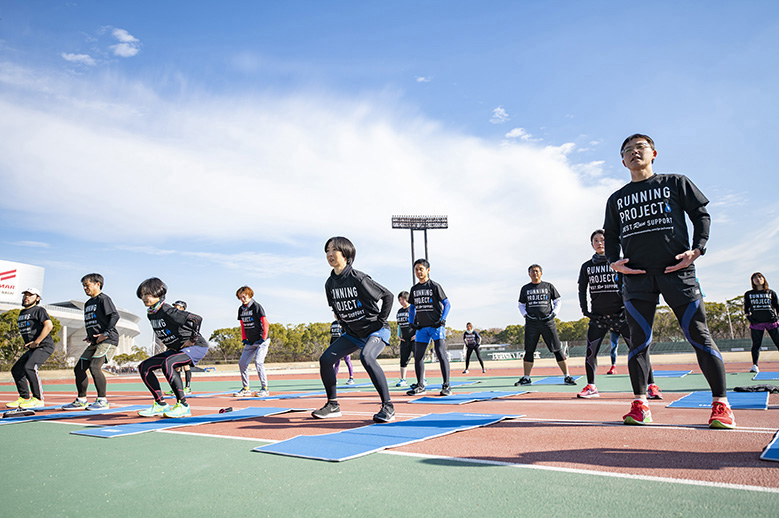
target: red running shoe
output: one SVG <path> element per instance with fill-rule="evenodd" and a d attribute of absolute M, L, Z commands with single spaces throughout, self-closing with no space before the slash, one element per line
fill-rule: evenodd
<path fill-rule="evenodd" d="M 623 416 L 624 424 L 635 425 L 642 425 L 653 422 L 652 421 L 650 408 L 640 400 L 634 400 L 631 405 L 631 409 L 629 413 Z"/>
<path fill-rule="evenodd" d="M 661 391 L 657 385 L 653 383 L 647 387 L 647 395 L 648 399 L 655 399 L 662 400 L 663 396 Z"/>
<path fill-rule="evenodd" d="M 712 412 L 709 421 L 709 427 L 719 429 L 732 429 L 736 428 L 735 419 L 731 407 L 724 403 L 718 401 L 712 402 Z"/>
<path fill-rule="evenodd" d="M 587 384 L 581 392 L 577 394 L 577 398 L 595 398 L 599 397 L 598 391 L 595 385 L 591 384 Z"/>
<path fill-rule="evenodd" d="M 616 366 L 617 365 L 612 365 L 610 369 L 608 370 L 607 374 L 609 375 L 613 375 L 617 373 Z"/>

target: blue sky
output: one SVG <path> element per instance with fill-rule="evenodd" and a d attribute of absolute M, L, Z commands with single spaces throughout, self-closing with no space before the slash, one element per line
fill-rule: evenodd
<path fill-rule="evenodd" d="M 563 296 L 563 320 L 579 319 L 575 282 L 580 265 L 590 256 L 589 233 L 602 225 L 605 198 L 630 178 L 617 153 L 623 137 L 635 132 L 652 134 L 659 148 L 655 171 L 687 173 L 709 198 L 713 224 L 708 254 L 696 263 L 707 300 L 721 301 L 747 291 L 753 270 L 777 280 L 779 213 L 775 161 L 767 146 L 777 128 L 779 6 L 773 2 L 456 2 L 100 2 L 6 1 L 0 4 L 0 203 L 0 258 L 45 266 L 44 300 L 48 302 L 84 298 L 78 279 L 94 270 L 106 276 L 106 291 L 122 307 L 144 314 L 134 290 L 145 277 L 159 276 L 169 284 L 171 299 L 184 298 L 204 319 L 204 331 L 235 325 L 238 286 L 252 285 L 272 321 L 287 323 L 329 321 L 322 284 L 329 273 L 322 248 L 327 237 L 345 234 L 357 244 L 356 265 L 396 293 L 410 287 L 409 235 L 390 226 L 392 214 L 448 214 L 450 229 L 429 232 L 431 277 L 443 285 L 452 303 L 449 325 L 461 329 L 468 320 L 480 328 L 520 323 L 516 299 L 530 263 L 539 262 Z M 140 343 L 150 340 L 146 325 Z"/>

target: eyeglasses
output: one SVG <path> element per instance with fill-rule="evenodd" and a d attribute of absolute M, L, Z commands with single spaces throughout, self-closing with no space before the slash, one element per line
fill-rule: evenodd
<path fill-rule="evenodd" d="M 652 146 L 647 143 L 641 142 L 634 145 L 635 146 L 630 146 L 626 147 L 622 150 L 621 155 L 624 156 L 632 153 L 632 152 L 637 150 L 641 152 L 648 149 L 652 149 Z"/>

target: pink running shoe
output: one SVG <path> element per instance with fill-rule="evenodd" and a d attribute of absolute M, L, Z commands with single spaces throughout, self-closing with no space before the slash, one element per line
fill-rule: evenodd
<path fill-rule="evenodd" d="M 643 425 L 652 422 L 651 412 L 648 406 L 640 400 L 634 400 L 631 405 L 631 409 L 629 413 L 623 416 L 624 424 L 635 425 Z"/>
<path fill-rule="evenodd" d="M 608 375 L 612 375 L 617 374 L 617 372 L 616 365 L 612 365 L 610 369 L 609 369 L 607 373 Z"/>
<path fill-rule="evenodd" d="M 591 384 L 587 384 L 581 392 L 577 394 L 577 398 L 595 398 L 599 397 L 598 391 L 595 385 Z"/>
<path fill-rule="evenodd" d="M 647 388 L 647 395 L 648 399 L 655 399 L 662 400 L 663 398 L 662 392 L 656 384 L 650 384 Z"/>
<path fill-rule="evenodd" d="M 709 428 L 726 429 L 732 429 L 736 428 L 735 419 L 731 407 L 724 403 L 718 401 L 712 402 L 712 411 L 709 423 Z"/>

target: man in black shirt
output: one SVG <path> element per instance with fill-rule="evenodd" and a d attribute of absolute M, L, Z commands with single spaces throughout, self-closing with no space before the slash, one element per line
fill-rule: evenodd
<path fill-rule="evenodd" d="M 606 256 L 612 268 L 623 275 L 624 299 L 631 336 L 628 365 L 635 398 L 628 413 L 623 417 L 625 424 L 644 424 L 652 421 L 646 398 L 649 369 L 648 354 L 656 306 L 661 293 L 676 316 L 687 339 L 695 349 L 699 365 L 712 390 L 713 402 L 709 426 L 713 428 L 735 428 L 735 421 L 727 399 L 724 364 L 720 352 L 710 335 L 693 262 L 704 253 L 709 234 L 710 218 L 705 207 L 709 201 L 686 176 L 675 174 L 654 174 L 653 163 L 657 154 L 653 140 L 648 135 L 634 134 L 625 139 L 620 150 L 623 165 L 631 171 L 631 182 L 612 194 L 607 203 L 604 226 Z M 685 216 L 693 223 L 693 243 L 690 247 Z M 620 247 L 625 255 L 620 259 Z"/>
<path fill-rule="evenodd" d="M 530 376 L 534 363 L 534 356 L 539 338 L 543 337 L 549 351 L 553 353 L 564 376 L 564 383 L 568 385 L 576 385 L 576 381 L 569 375 L 567 363 L 557 332 L 554 318 L 559 311 L 561 298 L 560 294 L 552 284 L 541 280 L 542 272 L 541 265 L 533 264 L 527 269 L 531 282 L 522 287 L 519 298 L 519 310 L 526 320 L 525 331 L 525 350 L 523 366 L 523 375 L 514 385 L 528 385 L 532 383 Z"/>

